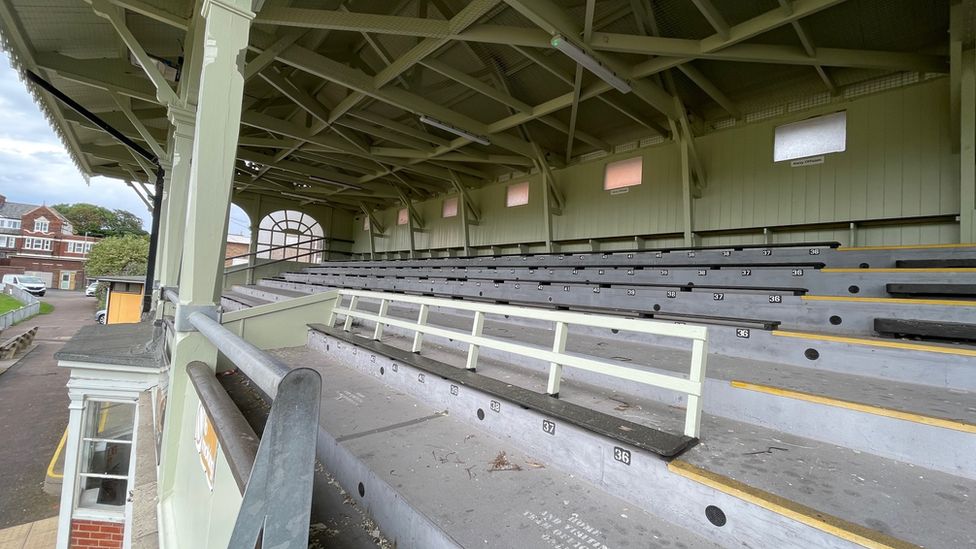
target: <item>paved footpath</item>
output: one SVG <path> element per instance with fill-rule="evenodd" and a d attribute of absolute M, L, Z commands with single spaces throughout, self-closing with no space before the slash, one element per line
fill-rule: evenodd
<path fill-rule="evenodd" d="M 80 292 L 50 290 L 42 300 L 56 307 L 53 313 L 37 316 L 4 331 L 0 338 L 12 337 L 35 326 L 40 327 L 35 339 L 37 346 L 0 376 L 0 485 L 0 529 L 31 522 L 58 515 L 59 497 L 47 494 L 43 490 L 47 467 L 64 431 L 68 417 L 68 401 L 66 384 L 69 372 L 57 367 L 53 355 L 82 325 L 94 323 L 95 298 L 87 298 Z"/>

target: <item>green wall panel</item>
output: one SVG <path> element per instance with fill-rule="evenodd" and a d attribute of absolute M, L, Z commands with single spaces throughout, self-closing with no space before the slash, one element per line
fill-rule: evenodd
<path fill-rule="evenodd" d="M 800 228 L 763 235 L 762 228 L 767 227 L 959 214 L 958 153 L 951 152 L 948 78 L 939 78 L 848 100 L 838 99 L 829 104 L 704 135 L 695 140 L 708 178 L 701 197 L 693 201 L 695 231 L 705 232 L 700 244 L 722 244 L 832 240 L 849 243 L 851 232 L 846 228 Z M 604 250 L 637 248 L 634 235 L 660 235 L 645 242 L 645 248 L 681 245 L 681 240 L 668 235 L 682 232 L 681 171 L 678 146 L 670 142 L 603 157 L 554 171 L 555 182 L 566 200 L 562 215 L 552 217 L 553 238 L 564 251 L 589 251 L 588 239 L 618 239 L 598 245 Z M 538 174 L 483 187 L 470 193 L 482 214 L 481 224 L 469 227 L 472 247 L 498 246 L 513 252 L 519 243 L 534 243 L 532 249 L 544 240 L 542 179 Z M 828 155 L 823 164 L 796 168 L 772 161 L 774 126 L 840 110 L 848 111 L 847 151 Z M 957 223 L 922 224 L 857 228 L 857 245 L 940 243 L 959 241 Z M 441 219 L 442 197 L 415 205 L 425 220 L 425 228 L 414 236 L 417 250 L 456 248 L 463 246 L 460 218 Z M 636 156 L 643 157 L 643 183 L 615 196 L 603 190 L 603 173 L 607 163 Z M 396 225 L 396 209 L 378 213 L 387 227 L 386 235 L 375 240 L 377 253 L 409 250 L 406 227 Z M 514 208 L 504 207 L 507 185 L 530 180 L 530 204 Z M 353 251 L 369 252 L 368 232 L 362 230 L 362 215 L 352 222 Z M 738 231 L 730 234 L 707 234 L 721 230 Z"/>

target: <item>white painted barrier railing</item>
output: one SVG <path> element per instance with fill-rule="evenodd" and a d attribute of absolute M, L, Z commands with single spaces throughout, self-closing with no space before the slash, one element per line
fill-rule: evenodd
<path fill-rule="evenodd" d="M 5 329 L 15 324 L 33 316 L 39 314 L 40 305 L 40 301 L 31 294 L 11 284 L 0 284 L 0 292 L 10 295 L 22 303 L 25 306 L 0 315 L 0 330 Z"/>
<path fill-rule="evenodd" d="M 345 316 L 343 330 L 350 331 L 354 318 L 374 322 L 373 340 L 380 340 L 385 326 L 393 326 L 414 332 L 412 352 L 420 353 L 424 334 L 468 343 L 466 369 L 476 370 L 480 346 L 490 348 L 550 363 L 547 393 L 558 397 L 563 368 L 570 367 L 628 380 L 682 393 L 687 396 L 684 435 L 698 438 L 702 405 L 701 400 L 706 371 L 707 329 L 703 327 L 640 319 L 492 304 L 380 292 L 340 289 L 338 301 L 327 322 L 331 327 L 339 316 Z M 569 354 L 565 352 L 569 325 L 584 326 L 691 339 L 691 360 L 688 379 L 622 366 L 606 359 Z M 486 314 L 514 317 L 553 322 L 554 337 L 551 350 L 515 342 L 485 337 L 482 333 Z M 471 332 L 467 333 L 427 324 L 428 313 L 431 307 L 474 313 Z M 388 316 L 389 303 L 403 303 L 420 305 L 416 322 Z M 379 301 L 379 309 L 376 314 L 356 309 L 361 298 Z M 345 297 L 349 298 L 347 307 L 342 306 Z"/>

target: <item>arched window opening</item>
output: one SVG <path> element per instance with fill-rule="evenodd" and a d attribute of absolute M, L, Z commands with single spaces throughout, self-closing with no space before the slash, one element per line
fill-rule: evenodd
<path fill-rule="evenodd" d="M 319 223 L 309 215 L 293 210 L 281 210 L 265 216 L 260 223 L 258 235 L 257 254 L 257 259 L 285 259 L 308 263 L 319 263 L 323 260 L 321 252 L 324 248 L 323 231 Z"/>

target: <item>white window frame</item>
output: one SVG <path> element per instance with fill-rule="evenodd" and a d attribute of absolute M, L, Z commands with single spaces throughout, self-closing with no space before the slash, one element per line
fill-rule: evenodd
<path fill-rule="evenodd" d="M 51 251 L 53 240 L 49 238 L 29 237 L 25 237 L 23 249 L 28 250 L 47 251 Z M 41 247 L 34 246 L 36 242 L 41 242 Z"/>
<path fill-rule="evenodd" d="M 847 129 L 847 111 L 838 111 L 787 124 L 775 126 L 773 132 L 773 162 L 782 162 L 846 151 Z"/>
<path fill-rule="evenodd" d="M 612 162 L 608 162 L 605 166 L 604 173 L 603 190 L 610 191 L 642 185 L 643 181 L 643 156 L 638 156 Z M 634 165 L 638 166 L 638 178 L 636 181 L 612 182 L 610 180 L 611 171 L 617 169 L 630 169 Z"/>
<path fill-rule="evenodd" d="M 17 237 L 15 236 L 4 235 L 0 235 L 0 248 L 4 248 L 11 249 L 16 248 L 16 241 Z"/>
<path fill-rule="evenodd" d="M 39 232 L 48 233 L 50 228 L 50 223 L 47 219 L 39 218 L 35 219 L 33 232 Z"/>
<path fill-rule="evenodd" d="M 9 218 L 0 218 L 0 228 L 17 229 L 21 229 L 21 220 L 17 219 Z"/>
<path fill-rule="evenodd" d="M 510 208 L 528 205 L 530 198 L 530 181 L 523 181 L 506 186 L 506 208 Z M 523 194 L 521 189 L 524 189 L 524 198 L 518 195 Z"/>
<path fill-rule="evenodd" d="M 76 468 L 74 477 L 74 499 L 72 507 L 72 518 L 117 521 L 121 519 L 126 519 L 128 504 L 124 503 L 119 506 L 103 504 L 82 505 L 81 498 L 84 492 L 83 485 L 83 478 L 104 478 L 126 480 L 126 491 L 133 489 L 136 458 L 137 430 L 139 423 L 139 412 L 137 402 L 133 400 L 114 398 L 86 397 L 84 406 L 80 436 L 76 451 Z M 96 402 L 105 403 L 131 405 L 133 409 L 133 422 L 130 440 L 106 439 L 86 437 L 89 405 Z M 93 440 L 124 444 L 130 444 L 128 471 L 126 475 L 112 475 L 93 473 L 82 473 L 82 469 L 86 467 L 86 455 L 85 450 L 87 443 Z"/>

